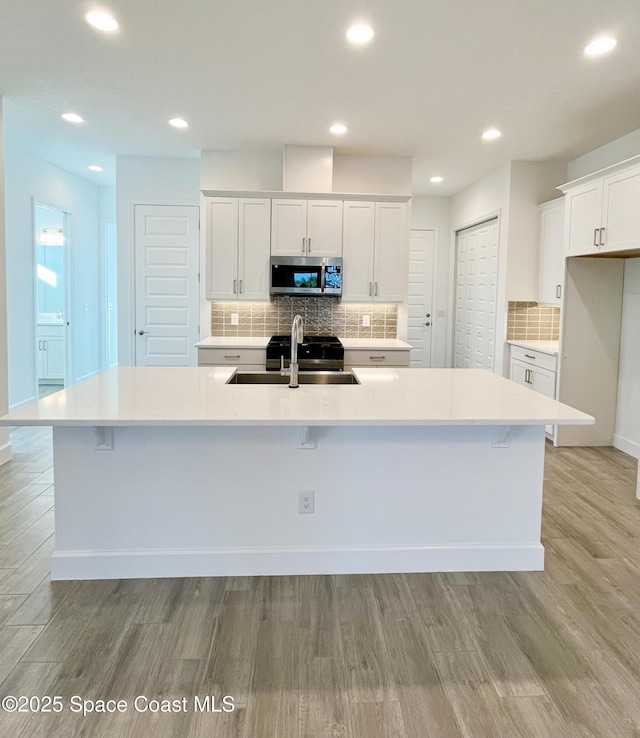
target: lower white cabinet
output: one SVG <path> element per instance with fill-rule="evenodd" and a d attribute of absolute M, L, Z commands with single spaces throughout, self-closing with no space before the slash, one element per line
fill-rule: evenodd
<path fill-rule="evenodd" d="M 410 349 L 369 349 L 345 349 L 344 356 L 344 365 L 345 371 L 354 367 L 406 367 L 410 366 Z"/>
<path fill-rule="evenodd" d="M 237 366 L 243 371 L 265 371 L 266 365 L 266 350 L 254 348 L 238 348 L 198 347 L 198 366 Z"/>
<path fill-rule="evenodd" d="M 36 331 L 37 339 L 36 347 L 38 376 L 38 380 L 54 380 L 54 383 L 63 383 L 65 378 L 65 356 L 64 325 L 54 325 L 52 326 L 38 326 Z"/>
<path fill-rule="evenodd" d="M 553 399 L 556 399 L 557 356 L 551 354 L 535 351 L 522 347 L 511 345 L 510 379 L 518 383 Z M 553 426 L 547 424 L 546 431 L 549 436 L 553 436 Z"/>

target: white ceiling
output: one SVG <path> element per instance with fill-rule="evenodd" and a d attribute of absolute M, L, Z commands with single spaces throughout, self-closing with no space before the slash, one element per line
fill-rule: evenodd
<path fill-rule="evenodd" d="M 121 23 L 120 31 L 108 37 L 87 26 L 82 15 L 97 5 L 89 0 L 0 0 L 0 93 L 5 99 L 5 138 L 95 182 L 113 182 L 114 155 L 198 157 L 200 149 L 279 150 L 282 144 L 333 145 L 338 153 L 414 156 L 414 193 L 450 195 L 508 160 L 569 160 L 640 127 L 640 6 L 638 0 L 223 0 L 107 0 L 101 5 L 112 11 Z M 347 27 L 356 19 L 367 19 L 377 32 L 368 47 L 354 48 L 344 38 Z M 588 58 L 581 53 L 586 42 L 605 31 L 618 37 L 618 48 L 606 57 Z M 480 140 L 481 131 L 490 126 L 501 128 L 504 137 L 489 143 Z M 70 109 L 86 118 L 81 127 L 66 124 L 59 116 Z M 190 122 L 189 130 L 172 130 L 165 121 L 179 114 Z M 339 119 L 350 127 L 340 139 L 328 132 L 329 125 Z M 91 162 L 106 166 L 105 175 L 93 175 L 85 169 Z M 434 173 L 446 178 L 440 186 L 428 183 Z"/>

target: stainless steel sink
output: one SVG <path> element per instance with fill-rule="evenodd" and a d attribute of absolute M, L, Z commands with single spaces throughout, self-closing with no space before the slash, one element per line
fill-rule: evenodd
<path fill-rule="evenodd" d="M 333 372 L 331 371 L 307 371 L 299 373 L 298 380 L 299 384 L 330 385 L 358 385 L 360 384 L 354 374 L 348 371 Z M 231 384 L 270 384 L 287 385 L 289 382 L 289 376 L 282 376 L 276 371 L 263 372 L 238 372 L 232 376 L 228 383 Z"/>

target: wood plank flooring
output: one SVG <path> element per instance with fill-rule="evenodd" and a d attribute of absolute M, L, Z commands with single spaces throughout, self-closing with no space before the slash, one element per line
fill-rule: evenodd
<path fill-rule="evenodd" d="M 640 504 L 635 498 L 636 460 L 609 448 L 547 448 L 543 526 L 546 561 L 545 572 L 140 580 L 50 583 L 49 559 L 53 546 L 53 504 L 51 437 L 48 429 L 15 429 L 12 434 L 15 459 L 0 468 L 0 697 L 61 695 L 65 709 L 59 713 L 0 712 L 0 735 L 20 738 L 93 737 L 343 738 L 623 738 L 640 736 Z M 69 710 L 74 694 L 86 700 L 127 700 L 127 712 L 83 716 Z M 186 710 L 170 713 L 134 710 L 135 697 L 186 702 Z M 235 710 L 220 712 L 225 695 L 233 697 Z M 208 697 L 210 710 L 193 709 L 196 695 L 202 706 Z"/>

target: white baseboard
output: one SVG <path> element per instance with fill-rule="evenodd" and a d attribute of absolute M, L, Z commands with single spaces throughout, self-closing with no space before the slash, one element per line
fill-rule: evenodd
<path fill-rule="evenodd" d="M 281 575 L 364 574 L 409 572 L 498 571 L 540 571 L 544 569 L 544 547 L 539 543 L 516 545 L 500 544 L 496 545 L 371 547 L 293 548 L 161 550 L 79 551 L 55 551 L 51 561 L 51 580 L 79 580 L 141 578 Z"/>
<path fill-rule="evenodd" d="M 12 454 L 12 450 L 10 442 L 8 442 L 0 446 L 0 465 L 5 463 L 12 459 L 13 455 Z"/>
<path fill-rule="evenodd" d="M 37 397 L 34 395 L 31 397 L 9 406 L 9 413 L 23 406 L 31 403 L 37 401 Z"/>
<path fill-rule="evenodd" d="M 640 443 L 632 441 L 618 434 L 614 434 L 613 439 L 613 446 L 617 449 L 622 451 L 637 459 L 640 457 Z"/>

